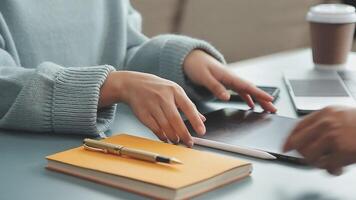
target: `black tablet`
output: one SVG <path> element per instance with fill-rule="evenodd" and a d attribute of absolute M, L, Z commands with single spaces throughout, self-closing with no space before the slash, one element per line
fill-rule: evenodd
<path fill-rule="evenodd" d="M 282 147 L 286 139 L 298 121 L 298 119 L 290 118 L 267 113 L 260 113 L 249 110 L 225 109 L 214 111 L 204 115 L 207 119 L 205 123 L 207 131 L 204 136 L 199 136 L 195 134 L 188 122 L 187 124 L 194 137 L 199 137 L 205 139 L 227 144 L 251 148 L 261 150 L 269 153 L 275 156 L 279 160 L 302 164 L 303 160 L 302 156 L 295 151 L 284 153 L 282 151 Z"/>

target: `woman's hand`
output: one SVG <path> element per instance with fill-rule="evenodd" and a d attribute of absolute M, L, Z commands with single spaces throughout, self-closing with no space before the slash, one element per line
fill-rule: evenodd
<path fill-rule="evenodd" d="M 237 92 L 244 99 L 248 105 L 252 108 L 254 107 L 254 103 L 251 97 L 254 97 L 265 110 L 271 112 L 276 112 L 276 108 L 273 106 L 272 102 L 273 98 L 269 95 L 263 91 L 259 89 L 252 84 L 238 77 L 231 73 L 219 62 L 214 58 L 201 50 L 194 50 L 187 56 L 185 60 L 183 65 L 185 74 L 189 77 L 192 82 L 198 85 L 204 86 L 207 88 L 218 98 L 225 101 L 229 100 L 230 96 L 226 88 L 230 88 Z"/>
<path fill-rule="evenodd" d="M 325 108 L 322 110 L 311 114 L 305 117 L 294 129 L 288 138 L 284 146 L 284 151 L 288 151 L 294 149 L 301 153 L 309 164 L 325 169 L 332 174 L 340 174 L 342 171 L 342 167 L 356 162 L 356 108 L 346 107 L 338 107 L 334 106 Z"/>
<path fill-rule="evenodd" d="M 199 112 L 181 87 L 175 83 L 171 81 L 157 77 L 157 76 L 144 73 L 124 71 L 118 72 L 111 72 L 108 76 L 100 91 L 99 107 L 104 107 L 119 102 L 123 102 L 129 104 L 133 111 L 140 121 L 148 127 L 163 141 L 170 141 L 174 143 L 178 143 L 181 140 L 189 147 L 193 146 L 193 140 L 179 113 L 178 109 L 182 111 L 189 121 L 196 132 L 201 135 L 205 134 L 205 127 L 203 122 L 206 119 Z"/>

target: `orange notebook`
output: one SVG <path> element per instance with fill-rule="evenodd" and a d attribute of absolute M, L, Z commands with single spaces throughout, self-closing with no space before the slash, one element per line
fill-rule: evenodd
<path fill-rule="evenodd" d="M 53 170 L 88 179 L 100 183 L 109 185 L 154 198 L 167 199 L 182 199 L 191 197 L 243 178 L 249 175 L 253 169 L 251 164 L 231 157 L 205 152 L 152 140 L 125 134 L 121 134 L 102 140 L 106 142 L 149 151 L 177 158 L 185 164 L 180 165 L 156 163 L 152 163 L 135 159 L 85 150 L 82 146 L 62 152 L 47 156 L 48 162 L 47 168 Z"/>

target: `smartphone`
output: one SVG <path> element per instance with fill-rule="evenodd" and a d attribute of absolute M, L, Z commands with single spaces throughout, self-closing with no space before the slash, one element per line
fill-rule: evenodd
<path fill-rule="evenodd" d="M 273 97 L 275 99 L 272 101 L 275 101 L 278 97 L 280 90 L 279 88 L 271 86 L 256 86 L 260 89 L 264 91 Z M 239 94 L 231 90 L 229 90 L 230 96 L 230 102 L 244 102 L 244 101 L 239 95 Z"/>

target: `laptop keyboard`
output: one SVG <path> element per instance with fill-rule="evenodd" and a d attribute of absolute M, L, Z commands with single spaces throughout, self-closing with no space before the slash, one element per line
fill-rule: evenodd
<path fill-rule="evenodd" d="M 341 71 L 337 73 L 339 74 L 339 75 L 344 82 L 349 91 L 355 100 L 356 98 L 356 71 Z"/>

